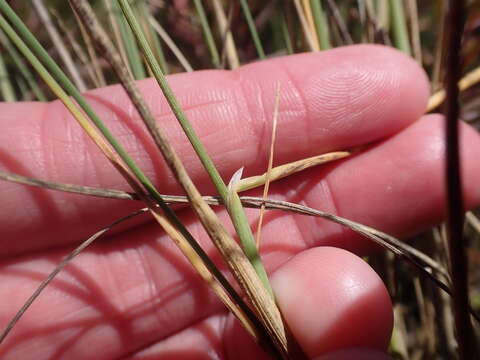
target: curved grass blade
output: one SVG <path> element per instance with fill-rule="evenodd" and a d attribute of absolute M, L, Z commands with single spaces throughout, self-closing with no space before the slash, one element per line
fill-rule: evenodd
<path fill-rule="evenodd" d="M 54 45 L 54 46 L 73 80 L 73 81 L 78 89 L 83 92 L 83 91 L 87 90 L 87 87 L 79 73 L 79 72 L 72 58 L 55 26 L 54 25 L 46 8 L 43 0 L 32 0 L 33 5 L 38 13 L 39 17 L 48 33 Z"/>
<path fill-rule="evenodd" d="M 219 53 L 214 40 L 210 26 L 206 16 L 204 8 L 201 0 L 193 0 L 199 18 L 205 40 L 210 53 L 212 63 L 215 68 L 221 68 L 220 58 Z"/>
<path fill-rule="evenodd" d="M 94 241 L 117 225 L 140 214 L 147 212 L 149 208 L 143 208 L 113 222 L 90 237 L 66 256 L 55 268 L 41 283 L 24 304 L 10 321 L 0 334 L 0 344 L 1 344 L 20 319 L 35 300 L 48 285 L 65 267 L 68 263 L 87 247 L 91 245 Z"/>
<path fill-rule="evenodd" d="M 240 198 L 244 207 L 257 208 L 264 206 L 268 209 L 273 210 L 279 210 L 306 215 L 320 217 L 337 223 L 348 228 L 369 239 L 396 255 L 405 258 L 444 291 L 451 296 L 451 291 L 448 285 L 437 278 L 433 278 L 433 273 L 441 275 L 448 284 L 450 282 L 448 272 L 436 261 L 420 251 L 392 236 L 368 226 L 331 214 L 302 205 L 297 204 L 284 201 L 265 199 L 248 196 L 242 196 Z M 53 190 L 69 192 L 88 195 L 127 200 L 140 200 L 136 194 L 116 190 L 95 188 L 77 185 L 59 184 L 36 179 L 32 179 L 13 174 L 9 174 L 4 172 L 0 172 L 0 179 L 40 187 L 46 187 Z M 187 196 L 162 195 L 165 202 L 172 203 L 189 204 Z M 203 196 L 204 200 L 210 205 L 219 206 L 224 205 L 219 197 L 209 196 Z M 480 324 L 480 319 L 473 309 L 469 309 L 472 315 Z"/>
<path fill-rule="evenodd" d="M 264 49 L 257 31 L 254 20 L 251 13 L 247 0 L 240 0 L 240 4 L 248 25 L 257 53 L 260 59 L 262 59 L 262 60 L 266 58 Z"/>
<path fill-rule="evenodd" d="M 0 91 L 2 96 L 2 100 L 6 102 L 12 102 L 16 101 L 16 97 L 15 92 L 11 83 L 6 66 L 3 55 L 3 52 L 0 52 Z"/>
<path fill-rule="evenodd" d="M 163 41 L 175 56 L 181 65 L 182 65 L 186 72 L 192 72 L 193 69 L 189 62 L 162 26 L 152 17 L 150 17 L 149 20 L 152 27 L 158 34 Z M 162 71 L 165 73 L 162 66 L 161 67 Z"/>
<path fill-rule="evenodd" d="M 406 22 L 405 15 L 404 7 L 404 2 L 400 0 L 390 0 L 390 12 L 391 18 L 394 43 L 397 48 L 409 55 L 411 54 L 411 50 Z"/>
<path fill-rule="evenodd" d="M 321 0 L 310 0 L 315 27 L 319 44 L 320 50 L 326 50 L 331 48 L 329 36 L 329 30 L 327 18 L 321 4 Z"/>
<path fill-rule="evenodd" d="M 267 198 L 271 179 L 271 173 L 273 165 L 273 161 L 275 146 L 276 134 L 278 118 L 279 109 L 280 93 L 280 84 L 277 84 L 276 88 L 274 108 L 273 115 L 272 127 L 272 131 L 270 145 L 269 158 L 267 168 L 265 175 L 265 181 L 263 194 L 262 198 L 265 200 Z M 258 250 L 260 246 L 261 232 L 263 222 L 263 218 L 266 205 L 262 204 L 260 209 L 260 213 L 257 225 L 256 239 L 255 242 Z"/>

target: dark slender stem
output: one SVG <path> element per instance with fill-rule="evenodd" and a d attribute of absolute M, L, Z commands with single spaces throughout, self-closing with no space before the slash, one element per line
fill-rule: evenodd
<path fill-rule="evenodd" d="M 460 55 L 462 34 L 466 11 L 466 5 L 464 0 L 450 0 L 446 21 L 446 62 L 445 88 L 446 92 L 445 112 L 446 122 L 446 164 L 447 200 L 447 235 L 450 257 L 450 265 L 452 280 L 452 288 L 455 325 L 460 359 L 477 359 L 477 353 L 469 314 L 468 279 L 468 265 L 466 256 L 465 241 L 463 236 L 464 216 L 464 207 L 462 193 L 460 170 L 459 141 L 459 91 L 458 84 L 461 74 L 461 62 Z"/>

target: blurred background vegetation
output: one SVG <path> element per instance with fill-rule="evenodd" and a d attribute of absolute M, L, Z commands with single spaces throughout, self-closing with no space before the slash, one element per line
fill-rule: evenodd
<path fill-rule="evenodd" d="M 319 0 L 136 0 L 132 4 L 164 72 L 168 74 L 211 68 L 232 69 L 240 65 L 261 59 L 308 51 L 325 51 L 329 48 L 358 43 L 378 43 L 396 47 L 410 55 L 423 66 L 430 78 L 432 93 L 441 90 L 444 73 L 443 56 L 448 50 L 444 42 L 446 0 L 345 0 L 341 1 Z M 384 278 L 395 304 L 395 327 L 390 348 L 391 354 L 397 359 L 451 359 L 457 356 L 450 300 L 443 292 L 421 276 L 407 264 L 388 253 L 367 259 Z M 9 3 L 81 91 L 117 82 L 116 77 L 104 59 L 98 54 L 66 1 L 60 0 L 9 1 Z M 54 96 L 22 58 L 4 34 L 0 32 L 0 100 L 9 101 L 52 100 Z M 477 84 L 480 78 L 480 1 L 470 1 L 462 48 L 463 63 L 462 74 L 470 76 L 462 92 L 462 119 L 480 130 L 480 88 Z M 132 35 L 115 1 L 111 0 L 90 1 L 99 18 L 115 42 L 134 77 L 139 79 L 151 76 Z M 471 299 L 474 310 L 480 310 L 480 223 L 474 211 L 467 214 L 466 233 L 469 244 Z M 445 265 L 445 242 L 443 228 L 439 226 L 409 241 L 413 245 Z M 430 110 L 441 111 L 440 102 L 430 105 Z"/>

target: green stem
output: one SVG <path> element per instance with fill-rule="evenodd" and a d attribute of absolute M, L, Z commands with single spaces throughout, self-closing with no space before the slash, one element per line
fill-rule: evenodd
<path fill-rule="evenodd" d="M 266 58 L 265 53 L 254 22 L 249 6 L 246 0 L 241 0 L 240 3 L 245 17 L 251 34 L 259 57 L 262 60 Z"/>
<path fill-rule="evenodd" d="M 115 15 L 116 20 L 120 30 L 122 41 L 124 45 L 127 56 L 133 75 L 136 80 L 143 79 L 147 77 L 143 63 L 139 52 L 138 47 L 131 30 L 126 22 L 116 1 L 112 1 L 112 9 Z"/>
<path fill-rule="evenodd" d="M 3 98 L 3 101 L 8 102 L 12 102 L 16 101 L 16 98 L 14 90 L 10 81 L 10 80 L 2 54 L 2 52 L 0 52 L 0 91 Z"/>
<path fill-rule="evenodd" d="M 329 29 L 328 22 L 322 7 L 320 0 L 311 0 L 311 6 L 314 19 L 317 36 L 319 40 L 319 46 L 321 50 L 326 50 L 331 48 L 329 36 Z"/>
<path fill-rule="evenodd" d="M 221 68 L 220 56 L 213 37 L 209 22 L 208 21 L 201 0 L 194 0 L 194 2 L 198 15 L 207 46 L 209 50 L 211 57 L 214 68 Z"/>
<path fill-rule="evenodd" d="M 400 0 L 390 0 L 390 12 L 392 23 L 392 28 L 395 46 L 400 50 L 404 52 L 409 55 L 411 55 L 411 50 L 406 22 L 405 14 L 403 6 L 403 2 Z"/>

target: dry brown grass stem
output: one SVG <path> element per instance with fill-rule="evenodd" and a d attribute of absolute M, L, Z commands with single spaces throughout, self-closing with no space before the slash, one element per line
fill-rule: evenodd
<path fill-rule="evenodd" d="M 83 92 L 87 90 L 87 88 L 71 56 L 64 43 L 62 38 L 58 32 L 56 28 L 52 22 L 50 16 L 46 7 L 43 0 L 33 0 L 32 2 L 37 11 L 38 14 L 48 33 L 66 68 L 73 81 L 79 90 Z"/>
<path fill-rule="evenodd" d="M 213 7 L 216 18 L 221 34 L 224 34 L 225 42 L 225 50 L 229 65 L 229 69 L 234 69 L 239 67 L 240 63 L 235 44 L 232 34 L 230 30 L 229 22 L 225 13 L 222 2 L 219 0 L 212 0 Z"/>
<path fill-rule="evenodd" d="M 266 200 L 268 195 L 269 187 L 271 180 L 271 173 L 273 165 L 273 161 L 275 145 L 277 125 L 278 121 L 279 108 L 280 96 L 280 85 L 281 84 L 277 83 L 275 91 L 275 101 L 273 114 L 272 129 L 269 156 L 267 168 L 267 172 L 265 174 L 265 181 L 263 193 L 263 199 Z M 263 222 L 263 218 L 265 210 L 265 204 L 262 204 L 260 210 L 257 226 L 256 239 L 255 238 L 257 249 L 260 246 L 261 232 Z"/>
<path fill-rule="evenodd" d="M 319 50 L 318 46 L 318 42 L 316 42 L 313 33 L 314 33 L 313 29 L 310 29 L 308 23 L 305 13 L 300 2 L 300 0 L 294 0 L 295 7 L 301 24 L 304 35 L 309 47 L 312 51 L 317 51 Z"/>
<path fill-rule="evenodd" d="M 479 83 L 480 81 L 480 66 L 479 66 L 462 77 L 458 84 L 460 91 L 464 91 Z M 430 98 L 427 107 L 427 112 L 432 111 L 442 104 L 445 100 L 446 94 L 444 89 L 442 89 L 433 94 Z"/>

